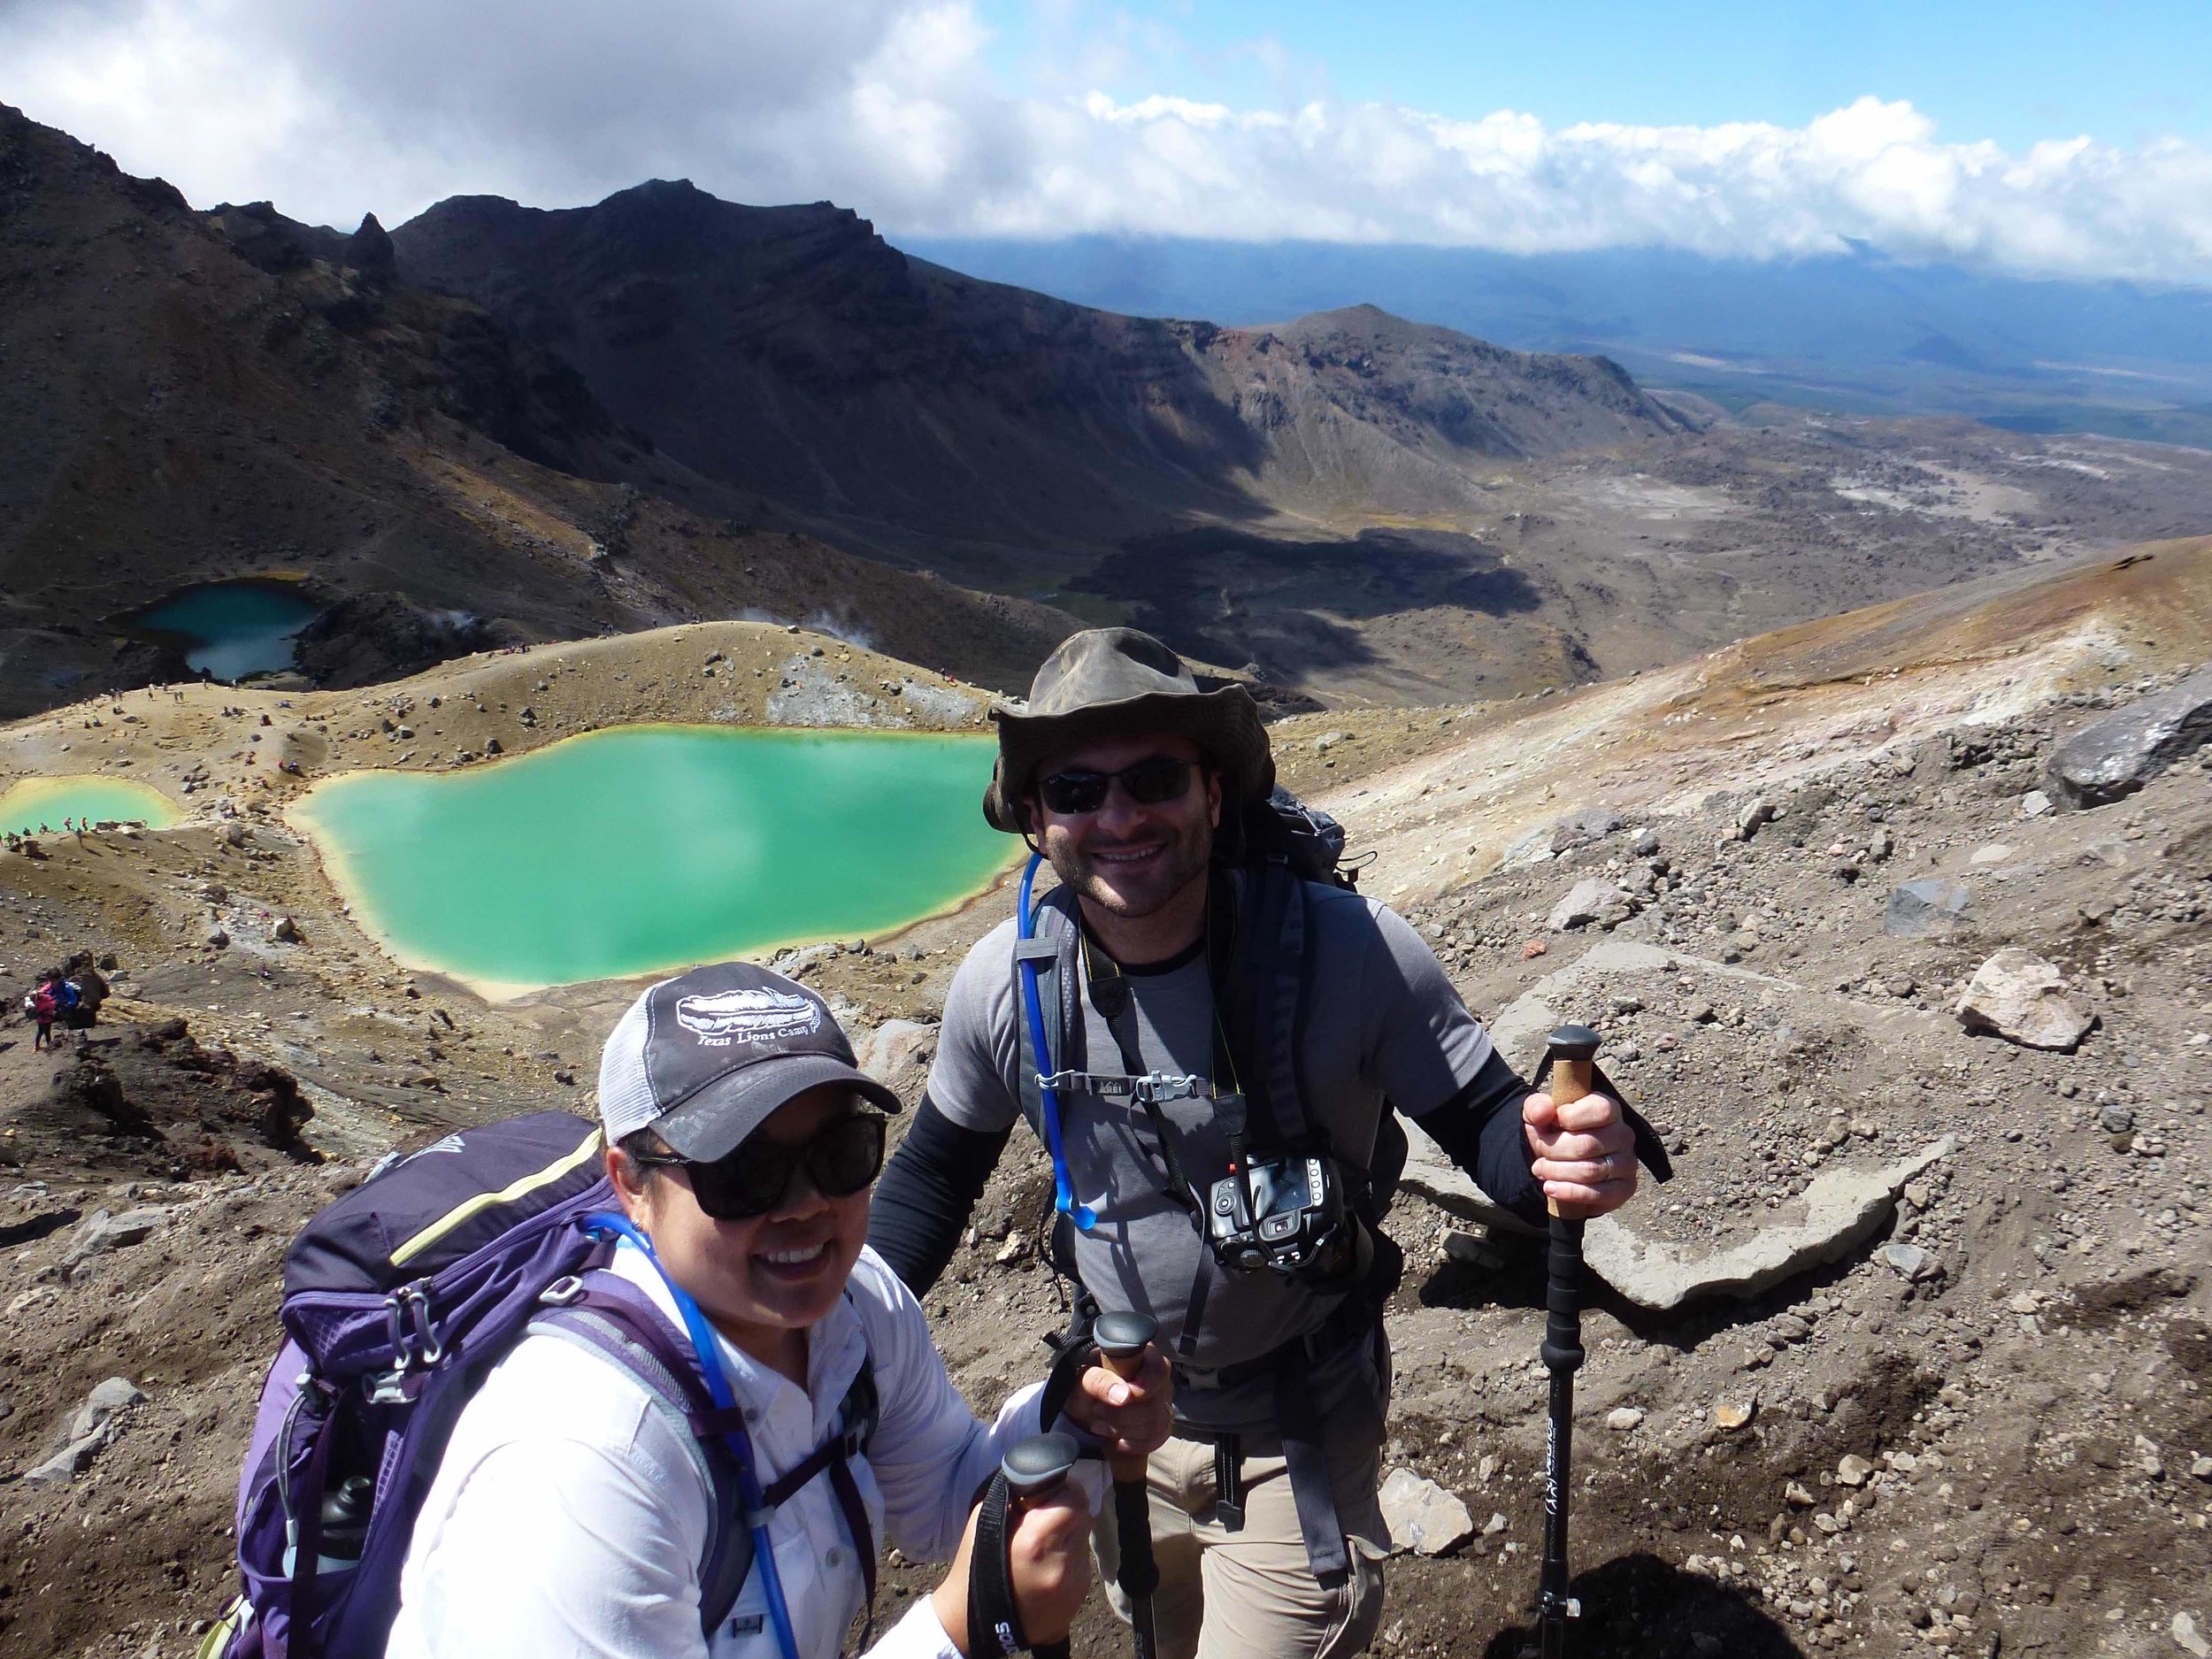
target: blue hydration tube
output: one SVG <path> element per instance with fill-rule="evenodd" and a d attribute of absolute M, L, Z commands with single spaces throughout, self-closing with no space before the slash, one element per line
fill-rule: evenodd
<path fill-rule="evenodd" d="M 1063 1147 L 1057 1091 L 1041 1071 L 1038 1077 L 1044 1133 L 1053 1168 L 1056 1210 L 1070 1217 L 1078 1230 L 1089 1233 L 1096 1224 L 1095 1211 L 1074 1200 Z M 1047 1044 L 1035 960 L 1025 957 L 1019 964 L 1025 1005 L 1035 1062 L 1041 1067 L 1056 1064 Z M 1033 938 L 1033 886 L 1042 856 L 1033 852 L 1022 876 L 1018 900 L 1018 935 L 1025 942 Z"/>
<path fill-rule="evenodd" d="M 724 1436 L 738 1467 L 741 1506 L 753 1539 L 755 1563 L 762 1577 L 764 1600 L 782 1659 L 798 1659 L 797 1645 L 769 1532 L 771 1514 L 759 1484 L 749 1436 L 738 1426 Z M 718 1339 L 696 1302 L 661 1266 L 649 1238 L 623 1216 L 604 1211 L 589 1214 L 582 1225 L 597 1237 L 619 1236 L 639 1248 L 656 1270 L 677 1306 L 698 1359 L 707 1388 L 716 1406 L 726 1412 L 735 1408 L 734 1395 L 719 1356 Z"/>

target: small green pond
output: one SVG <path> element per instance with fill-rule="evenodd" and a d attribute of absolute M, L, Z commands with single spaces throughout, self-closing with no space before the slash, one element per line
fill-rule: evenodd
<path fill-rule="evenodd" d="M 136 781 L 89 775 L 72 775 L 24 779 L 0 793 L 0 832 L 21 834 L 61 833 L 63 819 L 143 821 L 149 827 L 162 828 L 176 823 L 182 815 L 176 803 L 158 790 Z"/>
<path fill-rule="evenodd" d="M 173 640 L 183 647 L 188 667 L 228 682 L 292 667 L 295 637 L 315 615 L 318 608 L 292 583 L 263 579 L 205 584 L 183 589 L 130 617 L 131 625 L 147 634 Z"/>
<path fill-rule="evenodd" d="M 407 965 L 444 972 L 484 988 L 509 991 L 671 969 L 789 941 L 880 933 L 932 913 L 987 885 L 1010 858 L 1014 843 L 986 826 L 978 804 L 995 753 L 990 739 L 965 736 L 745 730 L 705 726 L 639 726 L 572 738 L 526 756 L 449 773 L 357 772 L 318 784 L 291 808 L 359 919 Z"/>

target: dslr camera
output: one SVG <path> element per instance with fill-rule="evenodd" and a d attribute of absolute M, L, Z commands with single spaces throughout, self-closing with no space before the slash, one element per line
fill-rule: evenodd
<path fill-rule="evenodd" d="M 1365 1272 L 1373 1248 L 1363 1225 L 1349 1208 L 1334 1160 L 1325 1156 L 1292 1155 L 1248 1162 L 1212 1184 L 1205 1210 L 1205 1236 L 1217 1261 L 1225 1268 L 1246 1272 L 1266 1269 L 1316 1285 L 1348 1285 Z"/>

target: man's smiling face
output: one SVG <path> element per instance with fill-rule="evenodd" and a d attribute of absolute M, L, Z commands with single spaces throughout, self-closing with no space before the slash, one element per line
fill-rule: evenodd
<path fill-rule="evenodd" d="M 1198 748 L 1187 739 L 1163 733 L 1101 740 L 1051 757 L 1037 769 L 1039 780 L 1066 772 L 1115 773 L 1154 757 L 1170 757 L 1192 764 L 1191 782 L 1176 799 L 1149 803 L 1136 802 L 1119 780 L 1113 781 L 1096 811 L 1056 814 L 1033 788 L 1026 800 L 1040 846 L 1057 874 L 1081 899 L 1115 917 L 1135 920 L 1160 911 L 1205 872 L 1221 808 L 1220 773 L 1203 766 Z"/>

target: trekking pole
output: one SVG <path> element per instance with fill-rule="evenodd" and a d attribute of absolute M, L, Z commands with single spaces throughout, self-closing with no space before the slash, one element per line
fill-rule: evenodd
<path fill-rule="evenodd" d="M 1129 1602 L 1134 1659 L 1155 1659 L 1156 1639 L 1153 1600 L 1160 1578 L 1152 1549 L 1146 1457 L 1140 1454 L 1115 1454 L 1111 1458 L 1118 1561 L 1117 1581 Z M 1145 1349 L 1156 1333 L 1156 1321 L 1149 1316 L 1125 1312 L 1102 1314 L 1094 1324 L 1093 1336 L 1105 1364 L 1125 1380 L 1134 1377 L 1141 1367 Z"/>
<path fill-rule="evenodd" d="M 1549 1373 L 1544 1555 L 1540 1570 L 1538 1609 L 1543 1659 L 1563 1659 L 1567 1622 L 1579 1616 L 1579 1602 L 1569 1594 L 1568 1555 L 1574 1374 L 1584 1361 L 1578 1310 L 1585 1221 L 1561 1215 L 1557 1202 L 1547 1200 L 1549 1215 L 1546 1329 L 1540 1356 Z M 1601 1038 L 1588 1027 L 1566 1025 L 1551 1033 L 1546 1064 L 1549 1073 L 1548 1090 L 1555 1106 L 1568 1104 L 1594 1092 L 1594 1059 Z"/>
<path fill-rule="evenodd" d="M 1076 1440 L 1063 1433 L 1043 1433 L 1026 1437 L 1009 1449 L 982 1502 L 983 1511 L 971 1558 L 969 1632 L 971 1651 L 979 1655 L 1011 1655 L 1025 1646 L 1036 1659 L 1070 1659 L 1069 1639 L 1028 1643 L 1020 1631 L 1013 1589 L 1010 1553 L 1015 1507 L 1048 1499 L 1062 1487 L 1080 1453 Z"/>

